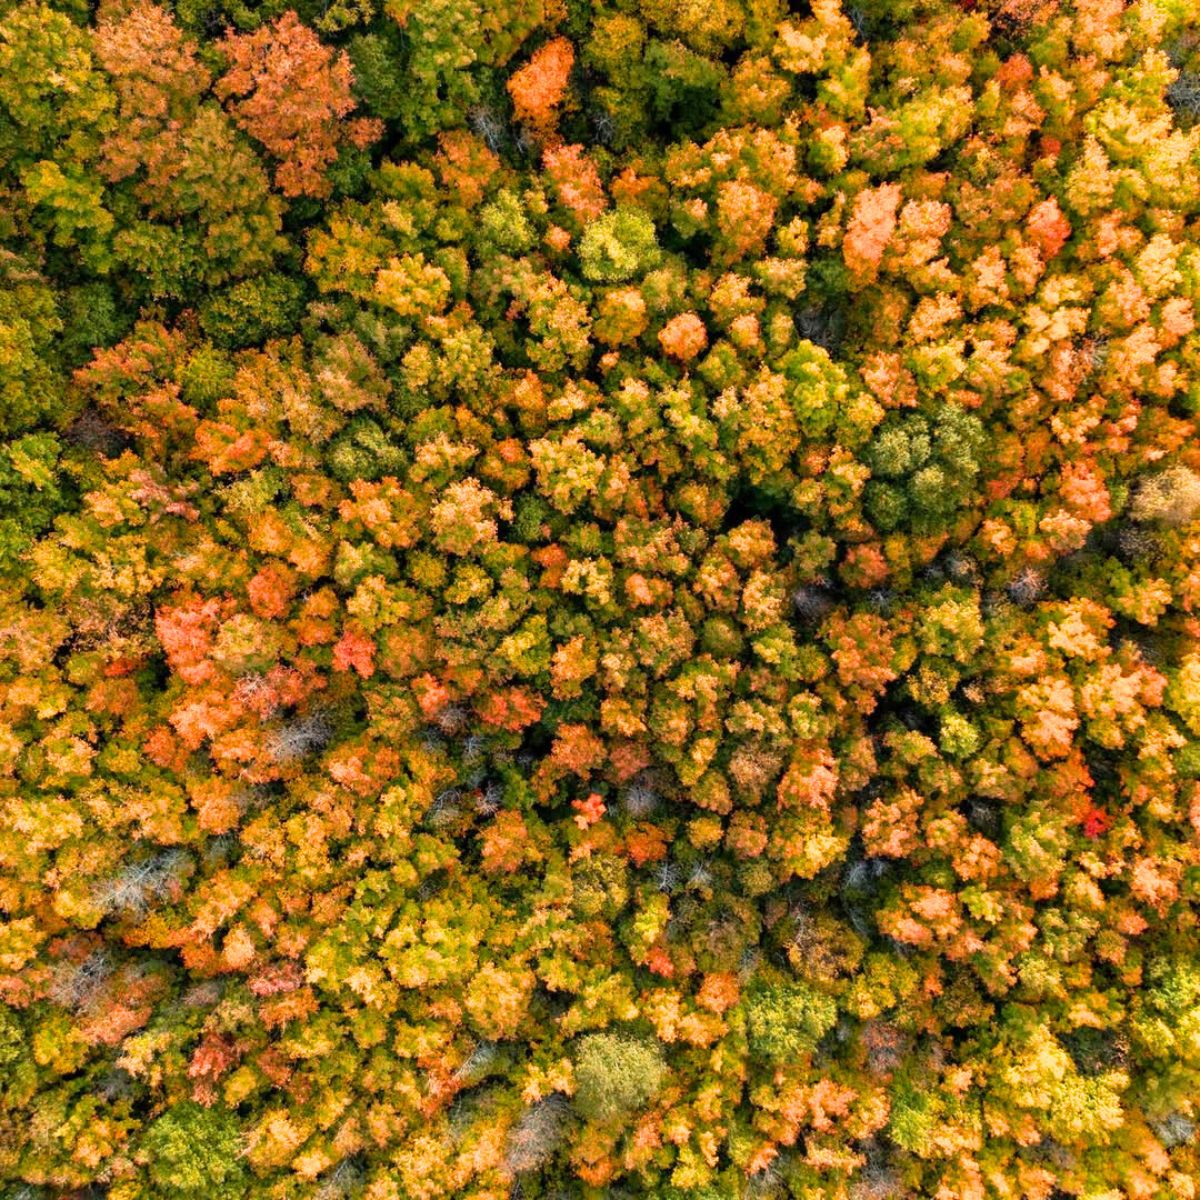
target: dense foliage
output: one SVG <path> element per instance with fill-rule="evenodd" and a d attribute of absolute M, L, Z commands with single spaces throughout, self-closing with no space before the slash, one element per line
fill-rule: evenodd
<path fill-rule="evenodd" d="M 0 4 L 0 1185 L 22 1200 L 406 1200 L 592 1197 L 1000 1200 L 1191 1200 L 1200 1194 L 1200 261 L 1200 7 L 1188 0 L 522 0 L 3 0 Z"/>

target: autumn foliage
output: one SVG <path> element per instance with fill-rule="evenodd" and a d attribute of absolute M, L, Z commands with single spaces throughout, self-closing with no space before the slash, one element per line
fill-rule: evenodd
<path fill-rule="evenodd" d="M 1200 1200 L 1200 7 L 1177 0 L 336 0 L 291 8 L 259 0 L 14 0 L 0 6 L 0 1193 L 24 1200 L 600 1200 Z"/>

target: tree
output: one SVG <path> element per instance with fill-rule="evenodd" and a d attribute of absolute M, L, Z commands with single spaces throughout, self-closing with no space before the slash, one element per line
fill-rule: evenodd
<path fill-rule="evenodd" d="M 200 312 L 201 327 L 216 345 L 225 348 L 239 348 L 258 344 L 266 339 L 288 333 L 299 319 L 303 301 L 303 286 L 292 277 L 280 274 L 266 274 L 239 281 L 209 296 Z"/>
<path fill-rule="evenodd" d="M 579 251 L 584 276 L 591 281 L 613 283 L 629 280 L 657 264 L 659 255 L 653 221 L 640 209 L 619 208 L 603 214 L 585 228 Z"/>
<path fill-rule="evenodd" d="M 836 1021 L 837 1009 L 833 1000 L 802 983 L 764 984 L 752 988 L 746 993 L 745 1004 L 749 1047 L 755 1056 L 772 1063 L 787 1063 L 802 1055 L 813 1051 L 817 1043 Z"/>
<path fill-rule="evenodd" d="M 121 180 L 136 171 L 146 159 L 147 143 L 160 138 L 173 126 L 194 120 L 199 102 L 211 81 L 209 72 L 197 57 L 195 45 L 186 38 L 166 10 L 152 3 L 141 3 L 122 10 L 108 10 L 95 28 L 94 43 L 98 61 L 113 80 L 119 126 L 103 145 L 104 173 L 110 180 Z"/>
<path fill-rule="evenodd" d="M 62 330 L 62 323 L 54 293 L 40 274 L 12 252 L 0 252 L 0 267 L 5 285 L 0 294 L 0 373 L 4 395 L 0 407 L 0 431 L 9 434 L 26 430 L 55 410 L 63 395 L 64 387 L 61 377 L 54 371 L 52 358 L 56 335 Z"/>
<path fill-rule="evenodd" d="M 149 1125 L 139 1148 L 147 1163 L 150 1177 L 158 1187 L 174 1189 L 183 1195 L 234 1197 L 245 1193 L 244 1172 L 238 1128 L 230 1113 L 217 1108 L 207 1109 L 191 1102 L 183 1102 L 174 1106 Z"/>
<path fill-rule="evenodd" d="M 587 1120 L 608 1121 L 644 1106 L 659 1090 L 665 1077 L 665 1065 L 661 1051 L 655 1043 L 618 1034 L 595 1033 L 580 1040 L 575 1059 L 575 1106 Z"/>
<path fill-rule="evenodd" d="M 275 182 L 285 196 L 327 196 L 333 187 L 327 173 L 343 145 L 365 148 L 382 133 L 379 121 L 363 117 L 342 123 L 356 105 L 351 90 L 353 75 L 348 55 L 327 49 L 291 10 L 269 26 L 250 34 L 230 34 L 220 46 L 231 66 L 216 83 L 216 94 L 227 103 L 236 122 L 280 161 L 275 173 Z"/>
<path fill-rule="evenodd" d="M 544 133 L 551 128 L 556 116 L 556 110 L 563 101 L 575 56 L 574 48 L 567 39 L 559 37 L 548 42 L 536 50 L 527 64 L 514 73 L 508 81 L 507 86 L 518 118 Z"/>
<path fill-rule="evenodd" d="M 0 162 L 31 161 L 51 153 L 64 138 L 69 142 L 67 157 L 84 156 L 96 145 L 97 136 L 105 129 L 114 101 L 101 72 L 95 69 L 87 34 L 64 13 L 44 4 L 24 3 L 9 7 L 0 23 Z"/>

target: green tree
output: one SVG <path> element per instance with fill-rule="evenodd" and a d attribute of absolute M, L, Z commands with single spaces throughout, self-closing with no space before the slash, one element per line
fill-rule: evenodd
<path fill-rule="evenodd" d="M 778 984 L 757 984 L 749 990 L 745 1003 L 746 1021 L 750 1051 L 757 1057 L 773 1063 L 786 1063 L 812 1051 L 818 1042 L 837 1022 L 837 1006 L 833 999 L 798 981 Z"/>
<path fill-rule="evenodd" d="M 238 1124 L 232 1113 L 220 1108 L 206 1108 L 189 1101 L 176 1104 L 147 1126 L 139 1148 L 150 1178 L 163 1195 L 198 1197 L 234 1198 L 245 1194 L 246 1167 L 242 1156 L 243 1144 Z"/>
<path fill-rule="evenodd" d="M 622 282 L 644 273 L 657 264 L 660 255 L 653 221 L 644 211 L 628 208 L 618 208 L 604 213 L 589 225 L 583 235 L 579 250 L 583 274 L 589 281 L 611 283 Z"/>
<path fill-rule="evenodd" d="M 657 1094 L 666 1076 L 666 1066 L 661 1049 L 656 1043 L 622 1034 L 598 1033 L 581 1038 L 575 1054 L 576 1108 L 588 1120 L 609 1121 L 641 1108 Z"/>

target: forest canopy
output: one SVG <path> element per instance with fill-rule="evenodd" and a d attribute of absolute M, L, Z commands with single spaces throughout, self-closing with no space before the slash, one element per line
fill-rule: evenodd
<path fill-rule="evenodd" d="M 890 1200 L 1198 1200 L 1200 1152 L 1200 5 L 1170 0 L 0 0 L 0 1191 L 19 1200 Z"/>

